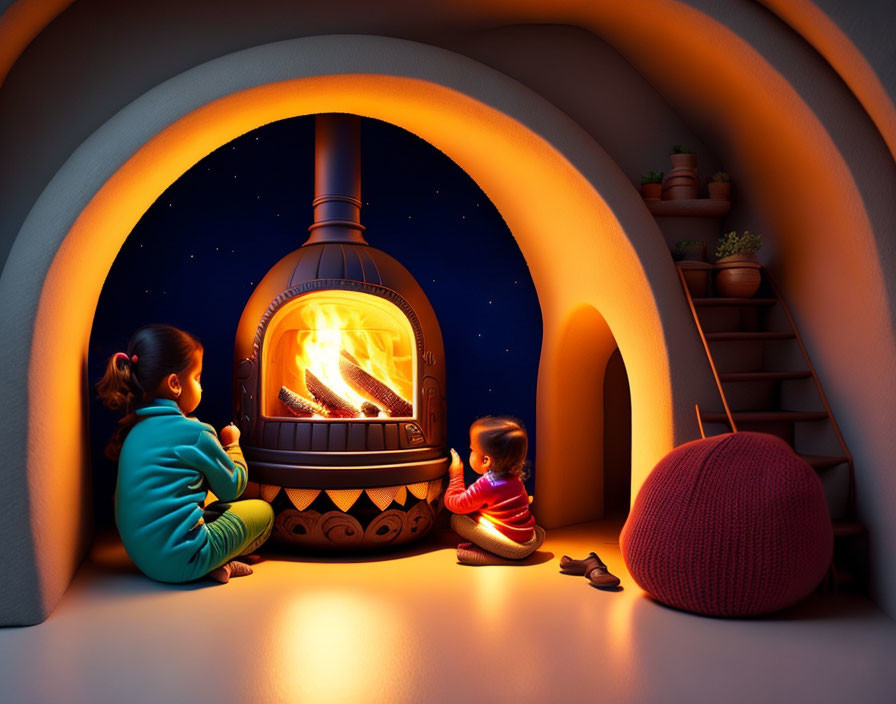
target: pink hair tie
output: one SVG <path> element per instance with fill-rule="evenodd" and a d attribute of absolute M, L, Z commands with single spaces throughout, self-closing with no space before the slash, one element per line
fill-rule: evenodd
<path fill-rule="evenodd" d="M 137 363 L 138 359 L 138 356 L 136 355 L 132 355 L 131 360 L 132 363 Z"/>
<path fill-rule="evenodd" d="M 137 355 L 133 355 L 129 358 L 126 353 L 119 352 L 115 354 L 114 358 L 116 362 L 120 359 L 122 359 L 131 363 L 135 363 L 139 360 Z"/>

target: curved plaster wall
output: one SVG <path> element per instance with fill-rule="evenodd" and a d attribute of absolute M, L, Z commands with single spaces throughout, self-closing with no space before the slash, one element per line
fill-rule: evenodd
<path fill-rule="evenodd" d="M 601 439 L 590 416 L 600 417 L 600 378 L 616 337 L 631 378 L 633 422 L 643 430 L 633 454 L 633 485 L 638 486 L 654 463 L 680 439 L 692 435 L 689 405 L 700 379 L 670 376 L 670 368 L 686 368 L 697 347 L 689 336 L 665 335 L 688 318 L 664 241 L 634 188 L 608 156 L 567 117 L 517 83 L 460 56 L 419 44 L 373 37 L 343 36 L 310 38 L 260 47 L 202 65 L 158 87 L 117 115 L 75 152 L 35 204 L 13 247 L 0 284 L 0 296 L 18 292 L 2 318 L 7 364 L 2 371 L 5 392 L 28 409 L 27 416 L 3 429 L 5 446 L 28 445 L 13 463 L 18 484 L 7 498 L 14 517 L 31 524 L 30 540 L 11 546 L 20 565 L 23 552 L 34 554 L 33 589 L 17 592 L 33 596 L 27 619 L 39 619 L 61 595 L 77 563 L 84 511 L 44 511 L 82 493 L 84 432 L 82 371 L 93 313 L 104 278 L 124 238 L 155 198 L 194 162 L 236 136 L 267 122 L 311 112 L 352 112 L 398 124 L 439 147 L 471 175 L 498 208 L 519 243 L 538 290 L 545 323 L 537 407 L 539 422 L 539 519 L 549 526 L 599 516 Z M 580 414 L 568 414 L 569 392 L 585 373 L 599 386 Z M 602 360 L 579 359 L 571 367 L 569 349 L 601 349 Z M 579 324 L 577 311 L 585 304 L 593 308 L 586 325 Z M 562 241 L 544 234 L 560 230 Z M 15 317 L 27 324 L 12 328 Z M 14 372 L 28 367 L 27 378 Z"/>
<path fill-rule="evenodd" d="M 508 24 L 559 23 L 575 25 L 606 40 L 651 81 L 736 174 L 740 205 L 728 220 L 730 225 L 762 228 L 770 242 L 765 261 L 776 273 L 793 308 L 856 461 L 860 509 L 871 530 L 877 597 L 890 614 L 896 614 L 896 480 L 888 470 L 896 441 L 889 430 L 896 423 L 893 324 L 896 248 L 890 235 L 896 225 L 890 195 L 896 186 L 893 161 L 874 123 L 882 124 L 856 86 L 852 95 L 818 54 L 786 25 L 754 2 L 657 1 L 646 14 L 635 3 L 519 2 L 511 4 L 486 0 L 408 11 L 401 2 L 333 4 L 304 14 L 280 4 L 263 19 L 249 11 L 238 19 L 199 9 L 169 17 L 173 4 L 155 3 L 146 21 L 121 28 L 122 43 L 138 52 L 132 36 L 156 30 L 166 48 L 191 44 L 182 56 L 202 54 L 214 41 L 258 43 L 262 24 L 269 23 L 268 39 L 329 31 L 388 31 L 391 35 L 412 36 L 445 46 L 458 41 L 452 34 Z M 82 5 L 85 18 L 91 16 L 89 0 L 81 0 L 38 37 L 25 54 L 39 58 L 66 44 L 68 36 L 62 28 L 53 40 L 51 31 Z M 54 143 L 44 173 L 53 174 L 82 138 Z M 108 71 L 97 62 L 97 82 L 85 101 L 105 111 L 110 104 L 100 88 Z M 34 201 L 32 193 L 17 190 L 20 179 L 2 184 L 13 210 Z M 38 121 L 43 114 L 5 101 L 6 91 L 0 92 L 0 115 L 20 114 Z M 857 35 L 854 11 L 840 9 L 830 15 L 851 38 Z M 876 71 L 893 44 L 877 42 L 874 56 L 864 53 Z M 842 271 L 849 284 L 818 286 L 829 270 Z M 155 51 L 152 66 L 170 67 L 169 52 Z M 612 98 L 594 91 L 593 109 Z M 800 32 L 812 42 L 812 18 Z M 132 79 L 147 76 L 142 64 L 132 71 Z M 20 154 L 18 144 L 6 142 L 6 153 Z M 61 98 L 85 104 L 83 88 L 80 95 Z M 173 25 L 184 41 L 168 40 Z M 489 63 L 500 65 L 501 56 L 490 56 Z M 892 11 L 873 17 L 892 20 Z M 883 82 L 892 99 L 891 79 Z M 93 17 L 108 10 L 100 4 Z M 197 44 L 197 35 L 211 38 Z M 562 95 L 551 97 L 560 106 Z"/>

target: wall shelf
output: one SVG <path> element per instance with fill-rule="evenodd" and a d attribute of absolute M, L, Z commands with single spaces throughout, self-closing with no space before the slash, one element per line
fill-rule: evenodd
<path fill-rule="evenodd" d="M 649 211 L 655 216 L 678 216 L 701 217 L 722 217 L 728 213 L 731 206 L 730 201 L 718 199 L 704 198 L 700 199 L 676 200 L 644 200 Z"/>

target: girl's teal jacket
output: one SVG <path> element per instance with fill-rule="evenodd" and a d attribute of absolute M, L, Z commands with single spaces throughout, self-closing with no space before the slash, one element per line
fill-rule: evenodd
<path fill-rule="evenodd" d="M 231 501 L 243 494 L 247 481 L 247 469 L 238 443 L 223 449 L 212 426 L 184 416 L 175 402 L 167 399 L 157 399 L 136 411 L 140 419 L 127 435 L 121 450 L 115 500 L 115 520 L 124 545 L 129 555 L 145 574 L 160 581 L 179 582 L 202 576 L 206 567 L 208 535 L 203 519 L 203 505 L 209 489 L 222 501 Z"/>

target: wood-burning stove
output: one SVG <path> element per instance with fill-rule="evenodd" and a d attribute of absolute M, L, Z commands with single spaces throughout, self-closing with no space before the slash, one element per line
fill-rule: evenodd
<path fill-rule="evenodd" d="M 433 524 L 449 462 L 445 437 L 445 373 L 442 337 L 434 311 L 418 283 L 396 259 L 367 245 L 360 220 L 360 118 L 348 115 L 321 115 L 316 117 L 316 143 L 314 219 L 307 242 L 275 265 L 256 288 L 243 311 L 235 343 L 235 412 L 252 481 L 276 511 L 274 539 L 299 546 L 353 548 L 399 544 L 423 536 Z"/>

